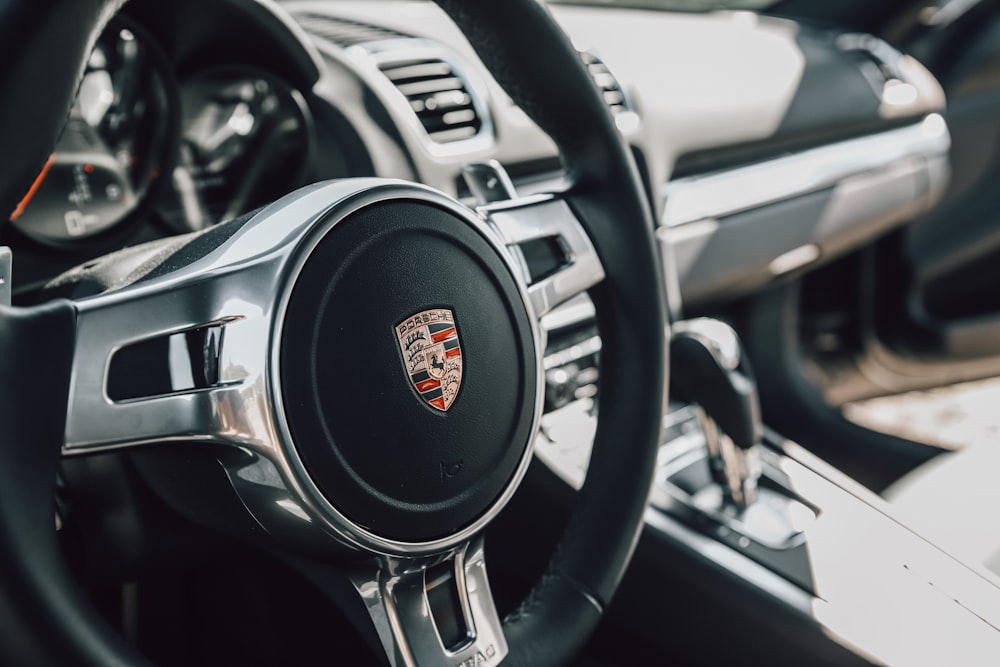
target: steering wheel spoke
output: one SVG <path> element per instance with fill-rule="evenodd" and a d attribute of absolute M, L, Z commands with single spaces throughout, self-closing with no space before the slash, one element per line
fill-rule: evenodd
<path fill-rule="evenodd" d="M 443 560 L 420 560 L 383 557 L 369 570 L 352 574 L 351 581 L 364 603 L 392 667 L 432 666 L 451 667 L 498 663 L 507 655 L 508 649 L 487 577 L 483 540 L 481 536 L 464 544 Z"/>
<path fill-rule="evenodd" d="M 266 285 L 272 281 L 273 267 L 257 264 L 215 276 L 160 281 L 79 302 L 76 352 L 73 371 L 74 383 L 69 402 L 64 455 L 75 455 L 162 442 L 193 441 L 232 443 L 251 448 L 273 447 L 267 401 L 261 391 L 268 332 Z M 257 297 L 251 285 L 262 288 Z"/>
<path fill-rule="evenodd" d="M 536 316 L 540 318 L 557 306 L 584 292 L 604 279 L 605 272 L 594 246 L 578 218 L 565 200 L 553 195 L 543 195 L 512 200 L 481 207 L 479 211 L 484 214 L 522 263 L 526 278 L 529 283 L 528 293 Z"/>

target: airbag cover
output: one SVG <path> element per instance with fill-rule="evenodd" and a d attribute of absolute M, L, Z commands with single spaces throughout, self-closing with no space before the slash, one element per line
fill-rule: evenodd
<path fill-rule="evenodd" d="M 280 344 L 281 383 L 285 410 L 294 445 L 308 474 L 326 499 L 349 520 L 379 537 L 407 542 L 429 541 L 454 534 L 488 510 L 515 475 L 529 442 L 537 405 L 538 364 L 529 316 L 518 286 L 500 252 L 473 225 L 450 212 L 421 201 L 389 201 L 368 206 L 342 220 L 317 244 L 297 277 L 288 303 Z M 461 381 L 445 399 L 439 390 L 419 391 L 411 374 L 422 355 L 407 354 L 405 331 L 401 346 L 399 329 L 422 313 L 454 315 L 455 333 L 436 325 L 452 357 L 427 354 L 423 368 L 444 382 L 455 379 L 457 365 L 449 365 L 450 378 L 442 376 L 446 360 L 460 361 Z"/>

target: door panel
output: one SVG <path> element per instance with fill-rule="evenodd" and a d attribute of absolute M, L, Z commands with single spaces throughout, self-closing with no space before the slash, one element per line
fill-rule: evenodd
<path fill-rule="evenodd" d="M 978 11 L 940 30 L 916 32 L 909 46 L 938 78 L 946 92 L 948 105 L 945 115 L 951 134 L 951 180 L 941 204 L 862 254 L 861 267 L 862 312 L 858 313 L 863 343 L 854 365 L 859 376 L 840 373 L 841 381 L 828 372 L 824 388 L 827 398 L 835 404 L 864 397 L 926 388 L 1000 375 L 1000 191 L 995 184 L 1000 183 L 1000 8 L 997 3 L 980 3 Z"/>

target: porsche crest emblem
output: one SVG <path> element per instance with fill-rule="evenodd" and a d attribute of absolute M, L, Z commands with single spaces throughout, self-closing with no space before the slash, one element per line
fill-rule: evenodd
<path fill-rule="evenodd" d="M 450 309 L 436 308 L 419 312 L 403 320 L 395 328 L 404 364 L 412 385 L 427 404 L 441 411 L 446 411 L 452 406 L 459 392 L 463 375 L 463 361 L 454 314 Z"/>

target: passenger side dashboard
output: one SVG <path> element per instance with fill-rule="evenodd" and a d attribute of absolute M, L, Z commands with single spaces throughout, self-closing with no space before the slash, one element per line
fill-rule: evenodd
<path fill-rule="evenodd" d="M 661 226 L 657 233 L 669 262 L 677 268 L 676 282 L 668 286 L 675 311 L 701 312 L 736 299 L 764 285 L 837 258 L 934 205 L 948 180 L 949 133 L 939 113 L 946 103 L 939 84 L 918 62 L 873 36 L 816 29 L 790 21 L 744 12 L 690 14 L 558 5 L 551 8 L 579 50 L 644 172 Z M 283 5 L 311 36 L 326 61 L 328 96 L 334 101 L 347 90 L 364 99 L 371 118 L 350 117 L 367 144 L 378 174 L 416 179 L 453 195 L 469 197 L 460 173 L 463 164 L 496 158 L 509 169 L 520 194 L 561 188 L 563 175 L 553 145 L 496 85 L 454 26 L 431 3 L 293 1 Z M 468 101 L 441 114 L 426 108 L 436 97 Z M 420 68 L 437 68 L 450 84 L 421 78 Z"/>

